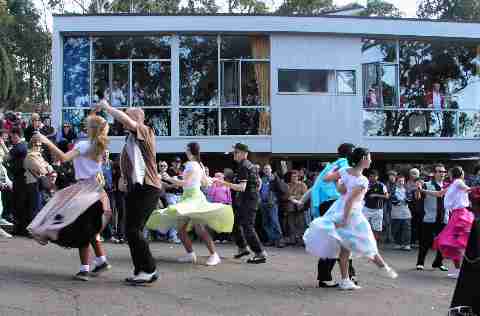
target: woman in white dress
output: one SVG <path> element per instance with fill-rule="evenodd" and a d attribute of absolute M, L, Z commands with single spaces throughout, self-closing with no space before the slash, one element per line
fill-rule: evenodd
<path fill-rule="evenodd" d="M 371 161 L 368 149 L 362 148 L 356 148 L 349 159 L 349 163 L 351 167 L 332 172 L 325 177 L 326 181 L 340 181 L 347 192 L 332 205 L 325 215 L 314 220 L 303 236 L 307 252 L 319 258 L 334 258 L 339 257 L 342 280 L 339 284 L 341 290 L 354 290 L 359 288 L 348 276 L 349 257 L 366 257 L 373 261 L 381 270 L 384 275 L 393 278 L 397 278 L 397 273 L 389 267 L 379 254 L 376 241 L 370 226 L 362 212 L 363 202 L 368 186 L 368 179 L 362 174 L 365 169 L 369 168 Z"/>
<path fill-rule="evenodd" d="M 200 161 L 200 148 L 198 143 L 193 142 L 187 145 L 186 154 L 189 161 L 186 163 L 183 175 L 183 179 L 173 178 L 166 178 L 165 180 L 183 188 L 183 194 L 178 204 L 172 205 L 165 209 L 154 211 L 147 222 L 146 226 L 148 229 L 157 230 L 164 232 L 169 230 L 176 224 L 179 237 L 188 255 L 179 258 L 178 262 L 190 262 L 195 263 L 197 259 L 192 246 L 192 242 L 188 235 L 188 230 L 193 227 L 198 235 L 206 244 L 210 254 L 206 262 L 207 265 L 212 266 L 219 264 L 221 261 L 213 241 L 205 226 L 208 226 L 218 233 L 231 233 L 233 226 L 233 211 L 230 205 L 218 203 L 209 203 L 201 190 L 202 185 L 207 186 L 212 182 L 207 176 L 204 168 Z"/>
<path fill-rule="evenodd" d="M 100 176 L 102 172 L 102 158 L 108 145 L 108 123 L 98 115 L 92 115 L 87 118 L 88 139 L 80 141 L 67 153 L 63 152 L 45 136 L 38 133 L 34 135 L 36 139 L 46 145 L 52 153 L 62 162 L 73 161 L 76 183 L 56 193 L 36 216 L 27 228 L 35 240 L 45 246 L 49 241 L 67 248 L 78 248 L 81 262 L 80 272 L 75 275 L 75 280 L 88 281 L 90 273 L 89 259 L 90 253 L 89 248 L 92 244 L 96 256 L 95 261 L 95 269 L 91 272 L 96 275 L 111 268 L 107 261 L 105 252 L 100 241 L 99 234 L 112 217 L 108 198 L 103 188 L 102 180 Z"/>

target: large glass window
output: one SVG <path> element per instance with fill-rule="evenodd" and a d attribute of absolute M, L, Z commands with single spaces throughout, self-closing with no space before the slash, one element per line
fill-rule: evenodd
<path fill-rule="evenodd" d="M 171 135 L 171 68 L 170 63 L 171 51 L 170 36 L 106 36 L 93 38 L 65 38 L 64 53 L 64 83 L 65 91 L 64 95 L 65 103 L 64 120 L 72 123 L 77 131 L 81 131 L 84 127 L 84 122 L 90 110 L 90 105 L 105 97 L 113 106 L 124 110 L 131 106 L 146 107 L 146 120 L 154 129 L 156 134 L 160 136 Z M 114 121 L 112 117 L 105 116 L 110 125 L 110 136 L 121 136 L 125 134 L 121 125 Z M 74 110 L 68 108 L 75 107 L 80 108 Z M 93 50 L 93 56 L 89 55 Z"/>
<path fill-rule="evenodd" d="M 180 39 L 180 106 L 218 106 L 217 98 L 218 94 L 218 45 L 216 36 L 182 36 Z"/>
<path fill-rule="evenodd" d="M 179 102 L 172 105 L 172 84 L 171 52 L 172 37 L 168 36 L 101 36 L 88 38 L 66 37 L 64 41 L 64 119 L 72 122 L 79 132 L 83 129 L 84 121 L 93 104 L 105 97 L 114 107 L 124 110 L 131 106 L 144 108 L 147 123 L 153 128 L 158 136 L 172 136 L 172 122 L 179 122 L 176 128 L 181 136 L 252 135 L 270 135 L 270 42 L 268 36 L 234 35 L 230 36 L 216 35 L 184 35 L 173 38 L 179 46 Z M 110 117 L 106 117 L 111 124 L 110 135 L 123 135 L 125 131 Z M 350 81 L 346 76 L 342 87 L 348 86 Z M 172 117 L 172 113 L 179 113 L 177 118 Z M 243 120 L 242 124 L 238 125 L 238 120 Z"/>
<path fill-rule="evenodd" d="M 171 98 L 171 80 L 170 82 L 171 74 L 170 63 L 152 62 L 134 62 L 133 65 L 133 106 L 141 107 L 146 106 L 146 107 L 157 106 L 169 106 Z"/>
<path fill-rule="evenodd" d="M 382 110 L 368 109 L 364 111 L 364 136 L 408 136 L 431 137 L 480 137 L 477 121 L 480 104 L 480 47 L 478 42 L 454 40 L 400 40 L 396 42 L 395 59 L 385 56 L 394 56 L 390 53 L 392 45 L 385 45 L 385 41 L 364 41 L 364 57 L 376 56 L 378 61 L 367 60 L 364 66 L 365 107 L 391 106 L 392 108 Z M 370 50 L 377 52 L 366 54 Z"/>
<path fill-rule="evenodd" d="M 88 37 L 64 37 L 63 56 L 64 65 L 63 70 L 63 107 L 88 107 L 90 104 L 89 88 L 90 84 L 90 66 L 89 62 L 90 58 L 90 42 Z"/>
<path fill-rule="evenodd" d="M 371 108 L 380 107 L 393 107 L 398 106 L 398 49 L 397 41 L 393 40 L 364 39 L 362 42 L 363 86 L 363 106 Z"/>

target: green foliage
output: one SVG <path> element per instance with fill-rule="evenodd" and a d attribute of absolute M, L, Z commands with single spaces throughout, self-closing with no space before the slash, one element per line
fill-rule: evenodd
<path fill-rule="evenodd" d="M 323 12 L 334 9 L 335 7 L 332 0 L 284 0 L 283 4 L 279 7 L 276 13 L 283 15 L 311 15 L 320 14 Z"/>
<path fill-rule="evenodd" d="M 368 16 L 389 17 L 400 17 L 402 16 L 402 12 L 394 5 L 385 1 L 381 0 L 369 0 L 367 3 L 366 9 L 359 15 L 364 16 Z"/>
<path fill-rule="evenodd" d="M 15 108 L 27 103 L 48 103 L 50 91 L 50 69 L 51 65 L 50 52 L 51 41 L 49 33 L 40 27 L 40 17 L 31 0 L 0 0 L 0 26 L 1 30 L 0 45 L 0 109 Z"/>
<path fill-rule="evenodd" d="M 454 20 L 480 20 L 480 1 L 476 0 L 422 0 L 419 4 L 417 12 L 417 15 L 422 18 L 436 18 Z"/>

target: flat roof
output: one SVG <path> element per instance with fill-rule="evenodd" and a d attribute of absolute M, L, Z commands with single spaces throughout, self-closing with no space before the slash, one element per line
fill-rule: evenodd
<path fill-rule="evenodd" d="M 114 14 L 99 14 L 81 15 L 77 14 L 53 15 L 53 32 L 70 33 L 103 33 L 107 32 L 118 33 L 142 32 L 146 33 L 151 32 L 193 33 L 197 32 L 234 33 L 294 33 L 357 36 L 366 36 L 418 38 L 441 38 L 480 39 L 480 22 L 470 21 L 454 21 L 385 17 L 370 17 L 335 15 L 317 15 L 311 16 L 301 15 L 283 16 L 272 14 L 257 15 L 253 14 L 181 14 L 176 15 L 154 14 L 118 13 Z"/>

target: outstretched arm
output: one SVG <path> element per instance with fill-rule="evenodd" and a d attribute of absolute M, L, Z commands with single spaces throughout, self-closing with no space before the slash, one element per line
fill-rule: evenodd
<path fill-rule="evenodd" d="M 62 162 L 67 162 L 72 160 L 81 154 L 80 153 L 77 149 L 75 149 L 71 150 L 66 153 L 65 153 L 61 150 L 52 142 L 45 136 L 39 133 L 38 133 L 34 135 L 41 143 L 45 144 L 48 148 L 53 154 L 55 156 Z"/>
<path fill-rule="evenodd" d="M 101 100 L 97 105 L 97 109 L 101 109 L 105 111 L 109 114 L 114 117 L 114 119 L 120 122 L 126 129 L 134 131 L 137 129 L 137 122 L 128 116 L 127 114 L 120 110 L 114 108 L 110 105 L 108 103 L 106 100 Z"/>

